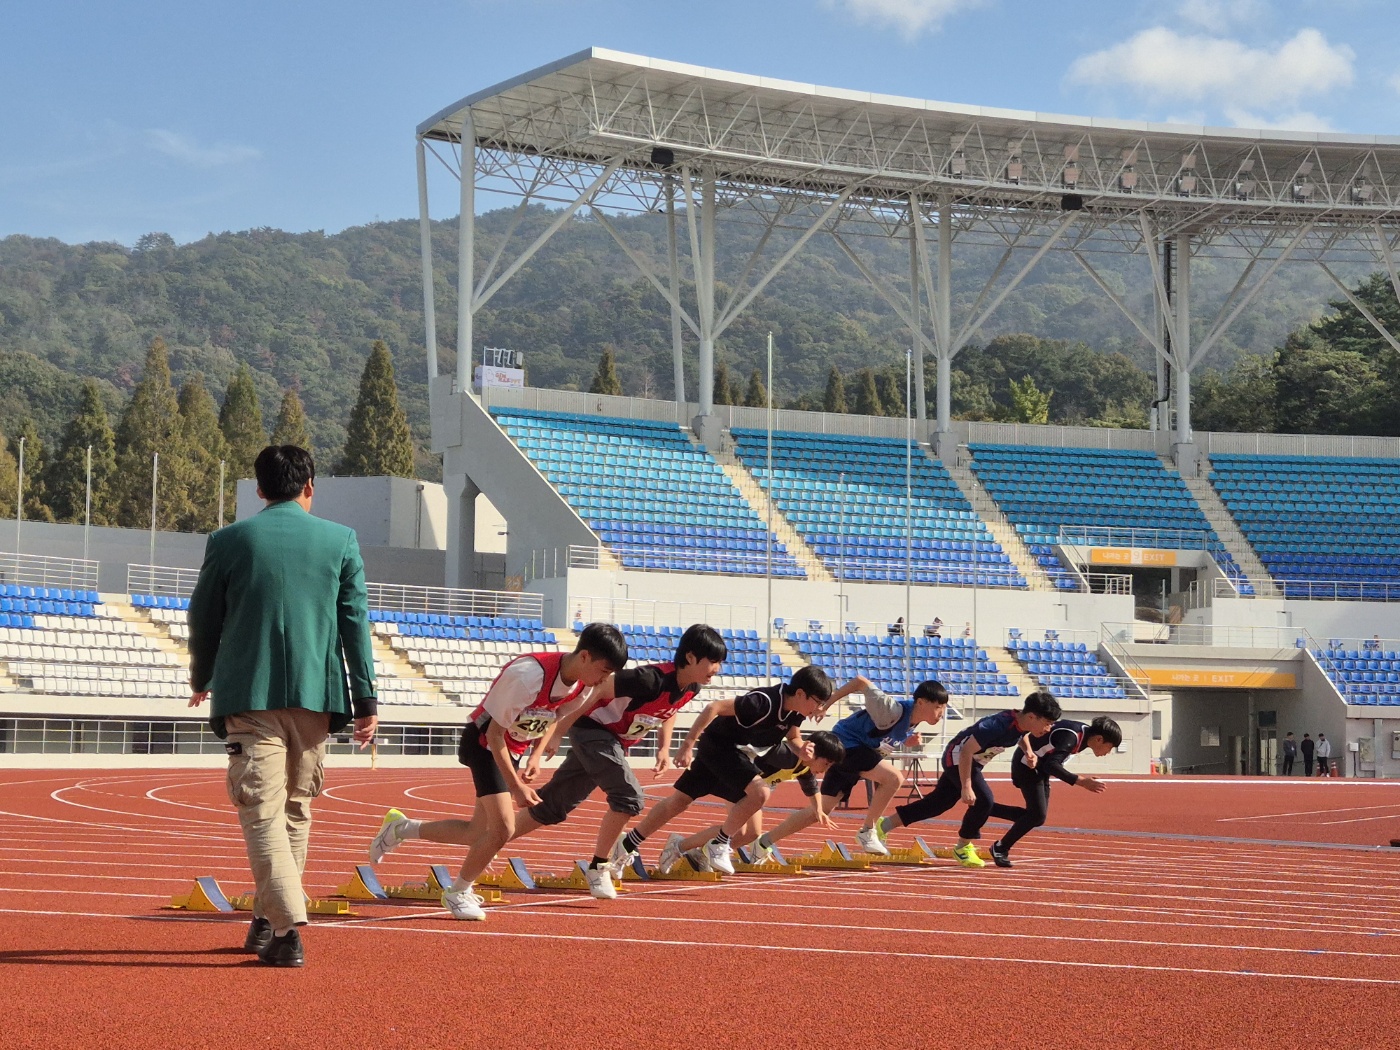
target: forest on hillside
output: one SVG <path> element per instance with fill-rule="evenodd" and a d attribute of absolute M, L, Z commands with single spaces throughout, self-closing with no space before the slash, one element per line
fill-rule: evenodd
<path fill-rule="evenodd" d="M 138 383 L 153 339 L 164 340 L 176 389 L 196 375 L 217 401 L 245 365 L 265 419 L 273 419 L 288 389 L 301 397 L 310 441 L 327 461 L 340 455 L 365 362 L 376 339 L 387 346 L 417 450 L 416 472 L 432 478 L 439 467 L 425 447 L 428 422 L 417 223 L 399 220 L 352 228 L 333 235 L 264 229 L 214 235 L 183 246 L 156 232 L 129 248 L 108 242 L 74 245 L 22 236 L 0 238 L 0 431 L 11 436 L 30 424 L 45 441 L 56 441 L 79 407 L 85 378 L 93 378 L 109 415 L 118 416 Z M 1312 266 L 1284 266 L 1213 350 L 1196 382 L 1198 428 L 1359 433 L 1397 433 L 1396 354 L 1363 319 Z M 953 411 L 967 418 L 1022 418 L 1113 426 L 1143 426 L 1153 392 L 1151 351 L 1071 258 L 1050 253 L 954 362 Z M 606 349 L 624 393 L 671 398 L 669 309 L 595 219 L 573 218 L 476 316 L 476 344 L 524 351 L 530 385 L 588 390 Z M 831 402 L 833 372 L 842 379 L 845 410 L 901 411 L 906 328 L 828 236 L 815 236 L 721 338 L 716 359 L 734 399 L 742 401 L 771 330 L 775 341 L 775 400 L 811 408 Z M 433 224 L 441 367 L 455 358 L 456 220 Z M 967 317 L 1000 252 L 989 246 L 965 245 L 958 250 L 954 289 L 955 316 Z M 1243 264 L 1206 255 L 1192 264 L 1197 317 L 1204 324 L 1223 300 Z M 720 302 L 760 236 L 760 227 L 730 218 L 719 222 Z M 856 240 L 874 270 L 898 287 L 907 283 L 908 249 L 903 241 L 868 235 Z M 1100 256 L 1103 272 L 1130 301 L 1147 299 L 1145 261 L 1128 255 Z M 627 241 L 657 259 L 664 257 L 665 225 L 661 215 L 614 218 Z M 1346 270 L 1376 312 L 1400 332 L 1400 309 L 1389 283 Z M 480 266 L 494 254 L 512 218 L 503 210 L 478 218 Z M 528 209 L 511 243 L 525 245 L 552 219 L 547 209 Z M 694 398 L 694 341 L 687 336 L 688 392 Z M 766 257 L 783 251 L 775 237 Z"/>

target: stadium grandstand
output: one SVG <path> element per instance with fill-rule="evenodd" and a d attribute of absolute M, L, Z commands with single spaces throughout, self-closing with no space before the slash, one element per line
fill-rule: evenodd
<path fill-rule="evenodd" d="M 439 372 L 432 255 L 423 258 L 433 449 L 444 456 L 445 530 L 437 551 L 367 550 L 385 762 L 453 762 L 456 733 L 505 660 L 523 651 L 572 647 L 577 631 L 594 619 L 620 624 L 636 661 L 666 660 L 685 625 L 707 621 L 723 632 L 731 657 L 705 696 L 732 696 L 813 662 L 906 696 L 925 677 L 946 683 L 954 708 L 924 746 L 1037 688 L 1056 692 L 1070 718 L 1111 714 L 1125 731 L 1122 747 L 1083 769 L 1275 774 L 1284 733 L 1326 732 L 1346 776 L 1400 776 L 1400 544 L 1392 520 L 1400 489 L 1400 440 L 1198 433 L 1190 425 L 1191 371 L 1258 289 L 1281 265 L 1349 253 L 1390 264 L 1391 188 L 1400 182 L 1400 148 L 1376 140 L 1086 122 L 785 84 L 592 49 L 460 100 L 418 127 L 419 199 L 428 244 L 427 157 L 436 154 L 460 181 L 457 331 L 473 347 L 472 317 L 562 223 L 582 210 L 619 242 L 673 311 L 674 401 L 519 387 L 472 389 L 470 353 Z M 43 524 L 0 530 L 0 759 L 110 763 L 121 754 L 172 762 L 220 762 L 222 747 L 184 707 L 184 606 L 199 567 L 198 547 L 155 535 L 144 560 L 115 531 Z M 909 386 L 923 390 L 925 360 L 935 369 L 932 418 L 917 397 L 907 420 L 714 404 L 714 343 L 813 235 L 834 237 L 857 268 L 869 267 L 858 242 L 874 226 L 909 242 L 907 287 L 869 271 L 873 290 L 910 323 Z M 948 379 L 956 354 L 1049 251 L 1070 251 L 1163 361 L 1153 428 L 1135 431 L 954 421 Z M 482 266 L 472 238 L 478 188 L 562 206 L 543 236 Z M 695 303 L 680 300 L 678 262 L 621 241 L 608 210 L 660 210 L 689 234 Z M 1245 274 L 1215 321 L 1192 343 L 1191 253 L 1227 241 Z M 713 216 L 720 208 L 751 211 L 775 257 L 744 259 L 720 302 Z M 1006 281 L 973 290 L 966 317 L 953 318 L 954 248 L 998 241 Z M 1143 316 L 1094 269 L 1100 249 L 1140 254 L 1152 308 Z M 365 498 L 336 501 L 336 516 L 359 530 L 395 511 L 364 482 Z M 481 523 L 499 513 L 506 541 L 500 586 L 484 578 Z M 698 397 L 686 398 L 682 331 L 697 341 Z M 333 748 L 345 763 L 366 762 L 344 739 Z M 431 553 L 436 580 L 407 577 Z"/>

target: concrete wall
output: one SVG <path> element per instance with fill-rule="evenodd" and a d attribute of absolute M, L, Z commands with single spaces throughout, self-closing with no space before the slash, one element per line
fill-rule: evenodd
<path fill-rule="evenodd" d="M 446 501 L 441 484 L 391 477 L 324 477 L 317 479 L 312 507 L 313 514 L 355 529 L 362 547 L 374 546 L 441 550 L 445 548 Z M 256 495 L 256 482 L 244 479 L 238 483 L 237 516 L 240 521 L 261 511 L 266 503 Z"/>
<path fill-rule="evenodd" d="M 90 531 L 88 557 L 99 562 L 99 591 L 118 593 L 126 590 L 127 564 L 148 564 L 151 559 L 151 535 L 147 530 L 92 527 Z M 20 530 L 18 549 L 21 554 L 67 558 L 84 558 L 84 529 L 81 525 L 26 522 Z M 155 539 L 155 563 L 163 566 L 198 569 L 202 562 L 206 539 L 204 535 L 157 531 Z M 0 519 L 0 550 L 16 552 L 16 521 Z"/>

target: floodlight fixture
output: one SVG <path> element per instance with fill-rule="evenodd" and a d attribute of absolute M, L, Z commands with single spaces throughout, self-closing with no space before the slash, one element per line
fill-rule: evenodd
<path fill-rule="evenodd" d="M 1358 203 L 1367 203 L 1373 198 L 1374 187 L 1369 184 L 1364 175 L 1358 175 L 1350 191 L 1350 195 L 1353 202 Z"/>
<path fill-rule="evenodd" d="M 958 148 L 954 153 L 950 162 L 950 174 L 955 177 L 963 177 L 966 173 L 966 158 L 962 148 Z"/>

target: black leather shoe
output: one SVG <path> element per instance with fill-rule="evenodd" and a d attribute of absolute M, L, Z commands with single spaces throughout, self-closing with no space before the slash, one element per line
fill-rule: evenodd
<path fill-rule="evenodd" d="M 999 841 L 993 843 L 990 848 L 990 854 L 996 866 L 1004 868 L 1010 868 L 1014 866 L 1009 857 L 1009 851 L 1003 848 Z"/>
<path fill-rule="evenodd" d="M 266 946 L 260 949 L 257 954 L 260 961 L 266 965 L 281 967 L 300 967 L 304 965 L 304 951 L 297 929 L 294 927 L 282 936 L 272 936 Z"/>
<path fill-rule="evenodd" d="M 255 953 L 259 952 L 270 943 L 273 937 L 273 929 L 268 919 L 255 917 L 250 924 L 245 939 L 244 948 L 245 952 Z"/>

